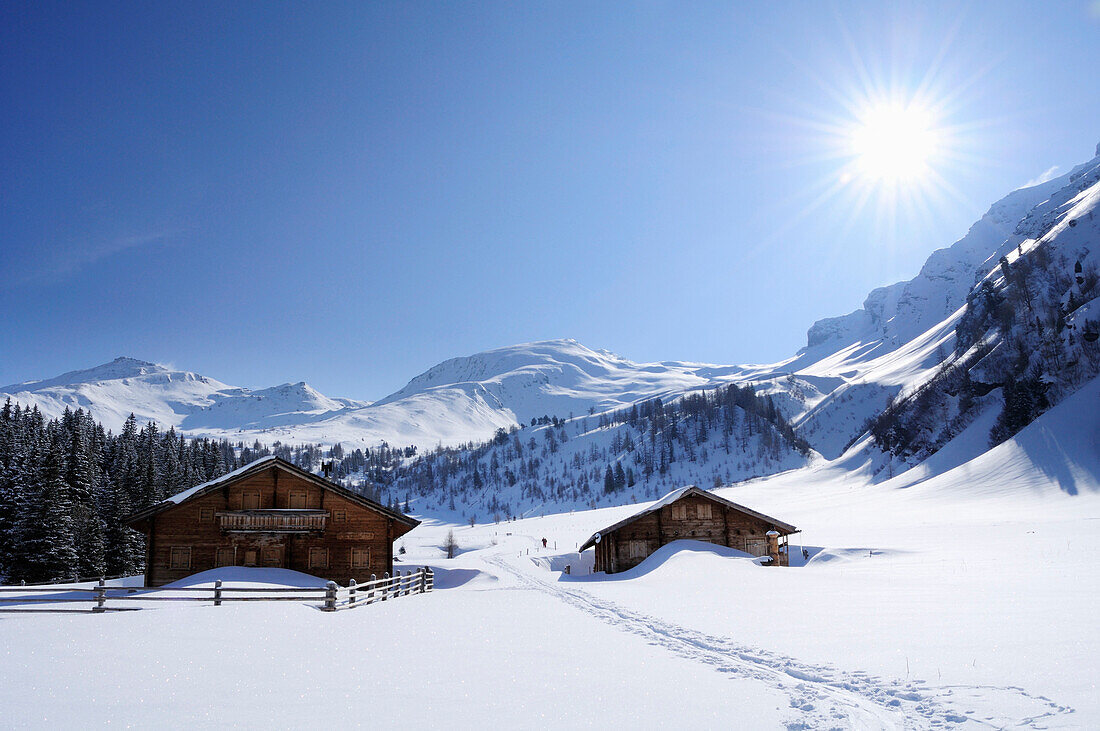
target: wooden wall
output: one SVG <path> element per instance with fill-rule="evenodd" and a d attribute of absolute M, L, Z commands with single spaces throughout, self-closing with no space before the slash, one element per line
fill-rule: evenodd
<path fill-rule="evenodd" d="M 147 543 L 146 583 L 154 587 L 165 584 L 220 565 L 250 565 L 286 568 L 326 578 L 345 585 L 353 578 L 360 581 L 392 571 L 393 541 L 408 531 L 408 526 L 285 471 L 274 467 L 155 515 L 142 523 Z M 293 498 L 294 506 L 328 511 L 324 533 L 294 534 L 266 533 L 222 533 L 217 512 L 247 510 L 258 496 L 260 509 L 289 508 Z M 327 568 L 310 565 L 311 549 L 320 549 L 327 558 Z M 187 568 L 172 568 L 173 548 L 178 560 L 183 558 L 181 549 L 190 549 Z M 369 550 L 369 559 L 365 568 L 352 568 L 353 550 L 359 559 L 366 558 L 361 549 Z"/>
<path fill-rule="evenodd" d="M 660 547 L 674 540 L 691 539 L 723 545 L 758 556 L 767 554 L 765 533 L 773 528 L 771 524 L 722 504 L 697 495 L 688 495 L 661 509 L 629 523 L 601 537 L 601 542 L 595 546 L 595 570 L 616 573 L 635 567 Z M 781 556 L 781 563 L 785 564 L 787 556 L 784 552 Z"/>

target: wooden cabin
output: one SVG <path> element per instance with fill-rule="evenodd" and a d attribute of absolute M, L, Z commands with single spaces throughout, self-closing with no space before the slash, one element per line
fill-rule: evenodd
<path fill-rule="evenodd" d="M 225 475 L 185 491 L 126 519 L 128 525 L 146 535 L 146 586 L 159 586 L 201 571 L 224 566 L 279 567 L 319 576 L 345 585 L 353 578 L 359 581 L 393 571 L 393 542 L 420 523 L 276 457 L 264 457 Z"/>
<path fill-rule="evenodd" d="M 793 526 L 730 501 L 694 486 L 677 489 L 638 513 L 594 534 L 580 548 L 581 552 L 590 547 L 595 547 L 595 570 L 610 573 L 621 572 L 636 566 L 660 547 L 679 539 L 699 540 L 733 548 L 757 556 L 771 556 L 770 566 L 789 566 L 788 536 L 799 531 Z"/>

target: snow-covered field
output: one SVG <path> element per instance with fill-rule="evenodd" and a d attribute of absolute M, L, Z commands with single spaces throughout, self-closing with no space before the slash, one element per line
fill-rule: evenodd
<path fill-rule="evenodd" d="M 318 611 L 318 601 L 226 604 L 132 602 L 142 611 L 103 614 L 0 614 L 0 716 L 7 727 L 130 725 L 168 727 L 349 725 L 574 727 L 901 728 L 1094 728 L 1100 725 L 1100 622 L 1100 574 L 1094 566 L 1100 553 L 1100 382 L 1094 382 L 1036 420 L 1013 439 L 983 453 L 983 429 L 962 434 L 945 453 L 892 480 L 874 482 L 872 454 L 857 444 L 842 458 L 725 489 L 719 494 L 798 526 L 790 568 L 767 568 L 738 553 L 690 541 L 666 547 L 634 570 L 610 577 L 591 573 L 591 554 L 574 551 L 589 535 L 640 509 L 633 505 L 535 517 L 500 524 L 452 525 L 430 519 L 399 542 L 402 570 L 430 564 L 437 570 L 437 591 L 332 614 Z M 285 571 L 225 569 L 224 580 L 252 586 L 317 585 L 317 580 Z M 447 560 L 441 547 L 453 529 L 461 553 Z M 185 583 L 210 583 L 210 571 Z"/>
<path fill-rule="evenodd" d="M 401 540 L 403 570 L 426 564 L 437 568 L 438 591 L 333 614 L 293 602 L 173 606 L 106 615 L 0 615 L 0 707 L 5 726 L 118 725 L 186 727 L 342 724 L 367 726 L 534 727 L 937 728 L 1094 728 L 1100 725 L 1100 625 L 1097 621 L 1100 500 L 1097 395 L 1091 387 L 1043 416 L 1016 438 L 953 470 L 872 484 L 865 470 L 829 463 L 724 490 L 723 495 L 799 526 L 810 560 L 803 565 L 796 536 L 792 568 L 766 568 L 728 551 L 693 542 L 665 548 L 633 571 L 610 577 L 590 573 L 591 556 L 572 552 L 588 535 L 639 509 L 629 506 L 469 527 L 427 522 Z M 449 561 L 440 547 L 452 529 L 462 552 Z"/>

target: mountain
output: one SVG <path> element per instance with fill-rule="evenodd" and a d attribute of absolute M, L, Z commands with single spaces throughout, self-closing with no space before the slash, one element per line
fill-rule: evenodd
<path fill-rule="evenodd" d="M 142 422 L 154 421 L 164 427 L 174 427 L 189 434 L 218 436 L 251 431 L 260 431 L 293 423 L 302 423 L 334 412 L 366 406 L 367 402 L 327 398 L 305 383 L 289 384 L 256 391 L 232 386 L 202 375 L 128 357 L 120 357 L 108 363 L 88 369 L 72 371 L 51 379 L 15 384 L 0 388 L 0 400 L 7 398 L 24 405 L 36 404 L 47 417 L 60 416 L 65 409 L 83 408 L 108 428 L 118 431 L 131 412 Z"/>
<path fill-rule="evenodd" d="M 1001 257 L 1017 258 L 1017 249 L 1028 252 L 1044 234 L 1054 240 L 1054 266 L 1064 267 L 1061 257 L 1072 267 L 1077 260 L 1090 264 L 1087 242 L 1097 241 L 1089 192 L 1100 170 L 1100 146 L 1095 157 L 1066 174 L 1036 186 L 1015 190 L 997 203 L 953 246 L 933 252 L 915 278 L 871 291 L 861 309 L 844 316 L 819 320 L 808 330 L 806 346 L 790 359 L 773 365 L 744 369 L 742 374 L 774 397 L 801 434 L 826 458 L 836 459 L 899 394 L 911 392 L 935 376 L 956 348 L 956 330 L 968 311 L 968 300 L 981 283 L 998 274 Z"/>
<path fill-rule="evenodd" d="M 48 416 L 79 405 L 116 430 L 129 412 L 190 434 L 272 442 L 415 446 L 422 450 L 490 440 L 501 430 L 547 417 L 567 418 L 601 414 L 659 397 L 667 403 L 704 389 L 751 384 L 758 393 L 769 396 L 778 412 L 817 453 L 835 461 L 877 422 L 877 446 L 910 465 L 940 448 L 979 414 L 970 410 L 975 398 L 1001 409 L 1005 387 L 1014 400 L 1037 398 L 1033 381 L 1043 382 L 1043 400 L 1051 405 L 1088 380 L 1091 356 L 1083 337 L 1097 315 L 1089 293 L 1068 286 L 1069 268 L 1082 261 L 1084 280 L 1091 276 L 1097 232 L 1094 216 L 1100 156 L 1046 183 L 1013 191 L 996 203 L 952 246 L 934 251 L 914 279 L 873 290 L 855 313 L 819 320 L 808 329 L 806 346 L 788 360 L 772 364 L 734 366 L 684 362 L 639 363 L 568 340 L 551 340 L 510 346 L 445 361 L 412 378 L 406 386 L 374 403 L 327 397 L 302 382 L 253 391 L 196 374 L 128 358 L 48 380 L 12 385 L 1 390 L 20 403 L 36 403 Z M 923 437 L 883 436 L 887 430 L 879 420 L 884 413 L 897 417 L 898 428 L 925 432 Z M 1046 406 L 1012 406 L 1018 413 L 1002 431 L 1009 434 Z M 1045 350 L 1045 358 L 1017 366 L 1009 356 L 1026 346 Z M 1037 305 L 1057 338 L 1027 330 Z M 942 427 L 929 428 L 918 415 L 934 405 Z M 1052 361 L 1083 364 L 1073 375 Z M 969 391 L 956 389 L 964 365 Z M 934 381 L 942 393 L 933 394 L 925 387 Z"/>
<path fill-rule="evenodd" d="M 903 464 L 915 464 L 935 453 L 977 423 L 982 425 L 983 439 L 971 455 L 1009 439 L 1043 413 L 1097 378 L 1100 371 L 1100 261 L 1094 252 L 1100 237 L 1100 155 L 1090 163 L 1075 169 L 1066 183 L 1023 217 L 1010 239 L 987 260 L 956 321 L 954 350 L 924 383 L 917 383 L 871 422 L 871 433 L 877 445 Z"/>
<path fill-rule="evenodd" d="M 0 395 L 23 404 L 36 404 L 48 416 L 59 416 L 65 408 L 82 408 L 116 431 L 132 411 L 140 421 L 152 420 L 191 435 L 299 442 L 343 443 L 362 446 L 383 443 L 429 447 L 489 439 L 497 430 L 542 417 L 601 412 L 655 397 L 668 397 L 729 381 L 739 369 L 680 362 L 637 364 L 607 351 L 590 349 L 571 339 L 520 344 L 446 361 L 413 378 L 404 388 L 374 403 L 327 397 L 303 382 L 259 390 L 230 386 L 212 378 L 130 358 L 119 358 L 107 364 L 45 380 L 16 384 L 0 389 Z"/>

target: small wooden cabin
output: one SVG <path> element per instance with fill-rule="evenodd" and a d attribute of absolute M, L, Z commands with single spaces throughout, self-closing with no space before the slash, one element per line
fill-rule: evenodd
<path fill-rule="evenodd" d="M 660 547 L 678 539 L 691 539 L 723 545 L 757 556 L 771 556 L 770 566 L 789 566 L 788 536 L 799 531 L 795 527 L 732 502 L 694 486 L 677 489 L 638 513 L 594 534 L 580 548 L 581 552 L 595 546 L 595 570 L 610 573 L 621 572 L 636 566 Z"/>
<path fill-rule="evenodd" d="M 218 478 L 182 492 L 125 520 L 128 525 L 146 535 L 146 586 L 159 586 L 201 571 L 224 566 L 283 567 L 346 584 L 351 578 L 361 581 L 393 570 L 393 542 L 420 523 L 281 459 L 267 456 Z"/>

